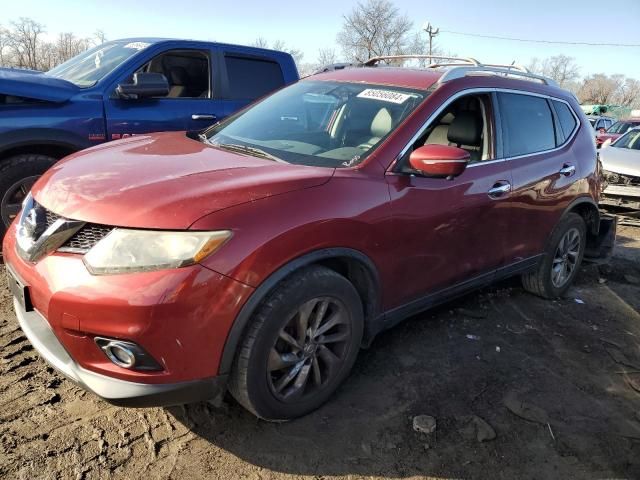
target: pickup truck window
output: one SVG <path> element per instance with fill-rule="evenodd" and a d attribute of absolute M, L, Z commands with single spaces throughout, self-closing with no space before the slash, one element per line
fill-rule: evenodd
<path fill-rule="evenodd" d="M 384 140 L 427 96 L 426 92 L 396 87 L 325 81 L 303 81 L 278 91 L 253 107 L 214 126 L 202 135 L 202 141 L 214 147 L 231 150 L 235 152 L 289 163 L 336 168 L 355 166 L 377 148 Z"/>
<path fill-rule="evenodd" d="M 279 64 L 271 60 L 253 57 L 239 55 L 225 54 L 225 64 L 227 72 L 229 90 L 228 97 L 231 99 L 253 100 L 261 97 L 281 87 L 285 84 L 283 74 Z"/>
<path fill-rule="evenodd" d="M 184 49 L 180 50 L 171 50 L 158 55 L 138 70 L 145 72 L 161 73 L 166 77 L 170 87 L 169 92 L 166 98 L 211 98 L 210 91 L 210 64 L 208 51 L 203 50 L 193 50 Z"/>
<path fill-rule="evenodd" d="M 121 41 L 112 41 L 93 48 L 75 57 L 45 73 L 45 75 L 62 79 L 70 82 L 82 88 L 91 87 L 128 59 L 150 45 L 149 43 L 143 42 Z"/>

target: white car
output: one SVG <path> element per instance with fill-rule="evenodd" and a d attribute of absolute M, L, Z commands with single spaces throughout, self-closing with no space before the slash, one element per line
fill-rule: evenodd
<path fill-rule="evenodd" d="M 640 209 L 640 128 L 635 128 L 630 130 L 609 145 L 604 145 L 599 153 L 603 174 L 603 191 L 601 204 L 618 206 L 636 209 Z"/>

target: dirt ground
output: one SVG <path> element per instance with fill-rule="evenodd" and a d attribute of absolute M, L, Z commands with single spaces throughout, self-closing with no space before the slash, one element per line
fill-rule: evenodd
<path fill-rule="evenodd" d="M 112 407 L 64 380 L 41 360 L 18 328 L 4 284 L 0 284 L 0 477 L 13 479 L 66 478 L 214 478 L 229 479 L 316 478 L 470 478 L 497 479 L 640 478 L 640 228 L 619 228 L 618 249 L 610 266 L 585 266 L 566 300 L 546 301 L 524 293 L 515 279 L 487 289 L 410 320 L 379 336 L 370 349 L 363 351 L 350 378 L 325 407 L 306 417 L 283 425 L 260 422 L 227 397 L 221 406 L 203 403 L 174 408 L 137 410 Z M 415 432 L 411 423 L 416 415 L 434 416 L 438 425 L 432 434 Z"/>

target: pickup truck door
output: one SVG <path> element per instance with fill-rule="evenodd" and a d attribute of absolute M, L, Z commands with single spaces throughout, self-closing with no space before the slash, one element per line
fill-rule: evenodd
<path fill-rule="evenodd" d="M 229 115 L 227 106 L 217 98 L 218 78 L 218 69 L 216 63 L 217 53 L 215 48 L 195 46 L 168 48 L 155 54 L 151 59 L 141 60 L 134 71 L 163 73 L 169 82 L 170 90 L 168 96 L 143 99 L 120 99 L 115 92 L 117 84 L 130 81 L 132 72 L 123 75 L 105 95 L 104 101 L 108 141 L 138 134 L 165 131 L 201 130 Z"/>
<path fill-rule="evenodd" d="M 259 50 L 248 50 L 244 47 L 226 45 L 220 47 L 217 52 L 216 64 L 219 65 L 217 80 L 219 86 L 218 93 L 220 101 L 220 108 L 226 115 L 230 115 L 259 99 L 284 86 L 292 80 L 290 74 L 288 80 L 282 69 L 282 65 L 273 58 L 261 54 Z"/>

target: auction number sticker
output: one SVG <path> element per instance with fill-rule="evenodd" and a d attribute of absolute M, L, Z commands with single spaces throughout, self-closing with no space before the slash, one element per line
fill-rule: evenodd
<path fill-rule="evenodd" d="M 141 50 L 147 48 L 150 44 L 151 43 L 141 42 L 132 42 L 125 45 L 124 48 L 139 50 Z"/>
<path fill-rule="evenodd" d="M 411 98 L 411 95 L 394 91 L 378 89 L 366 89 L 359 93 L 356 97 L 378 100 L 398 104 L 404 103 L 407 99 Z"/>

